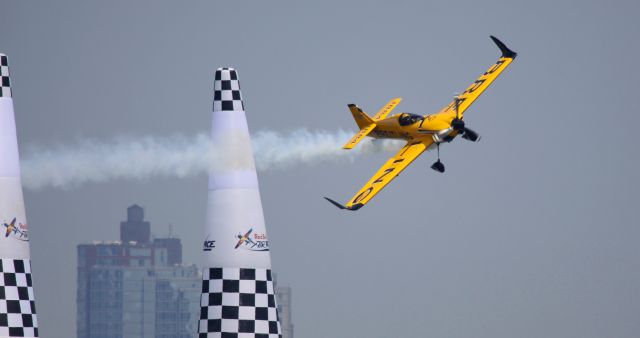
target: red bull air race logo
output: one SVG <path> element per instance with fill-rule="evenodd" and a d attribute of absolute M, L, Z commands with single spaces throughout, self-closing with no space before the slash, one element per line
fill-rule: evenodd
<path fill-rule="evenodd" d="M 243 232 L 238 233 L 234 238 L 238 241 L 235 244 L 234 249 L 240 249 L 252 251 L 269 251 L 269 244 L 266 233 L 254 233 L 252 228 L 243 233 Z M 203 251 L 212 251 L 216 246 L 216 240 L 211 240 L 209 234 L 204 241 L 203 246 Z"/>
<path fill-rule="evenodd" d="M 269 251 L 269 244 L 265 233 L 253 233 L 253 229 L 251 228 L 245 234 L 239 233 L 236 237 L 238 241 L 235 246 L 235 250 L 241 248 L 246 250 L 255 251 Z"/>
<path fill-rule="evenodd" d="M 16 222 L 15 216 L 11 222 L 3 221 L 4 233 L 4 238 L 9 238 L 9 237 L 23 241 L 29 241 L 28 236 L 28 227 L 26 223 Z"/>

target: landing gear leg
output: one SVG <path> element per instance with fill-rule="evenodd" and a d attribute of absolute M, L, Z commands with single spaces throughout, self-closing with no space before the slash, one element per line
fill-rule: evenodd
<path fill-rule="evenodd" d="M 441 143 L 436 143 L 437 149 L 438 158 L 436 162 L 432 164 L 431 168 L 436 171 L 444 174 L 445 168 L 444 164 L 440 161 L 439 150 L 439 144 Z"/>

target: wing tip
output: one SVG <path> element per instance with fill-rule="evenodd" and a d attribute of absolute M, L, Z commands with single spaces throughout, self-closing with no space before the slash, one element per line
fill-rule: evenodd
<path fill-rule="evenodd" d="M 347 207 L 327 197 L 323 197 L 332 204 L 340 209 L 345 210 L 350 210 L 354 211 L 359 209 L 364 205 L 361 203 L 355 204 L 349 207 Z"/>
<path fill-rule="evenodd" d="M 324 199 L 325 199 L 340 209 L 345 209 L 347 208 L 343 205 L 327 197 L 324 197 Z"/>
<path fill-rule="evenodd" d="M 358 203 L 353 205 L 352 206 L 347 208 L 348 209 L 354 211 L 359 209 L 363 207 L 365 205 L 361 203 Z"/>
<path fill-rule="evenodd" d="M 517 55 L 517 53 L 511 50 L 501 41 L 497 38 L 495 36 L 491 35 L 490 37 L 493 41 L 498 47 L 501 51 L 502 53 L 502 57 L 514 59 Z"/>

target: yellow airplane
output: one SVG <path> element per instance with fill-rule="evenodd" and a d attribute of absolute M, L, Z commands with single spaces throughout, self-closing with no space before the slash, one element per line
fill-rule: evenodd
<path fill-rule="evenodd" d="M 6 227 L 5 237 L 8 237 L 11 233 L 12 232 L 16 232 L 17 230 L 16 226 L 15 228 L 16 218 L 14 218 L 9 224 L 5 223 L 4 224 L 5 228 Z"/>
<path fill-rule="evenodd" d="M 445 142 L 451 142 L 456 136 L 460 135 L 465 139 L 476 143 L 480 138 L 478 134 L 465 126 L 464 114 L 467 109 L 513 61 L 517 54 L 495 37 L 491 36 L 492 41 L 498 46 L 502 54 L 498 61 L 493 65 L 461 94 L 457 95 L 451 103 L 436 114 L 420 116 L 415 114 L 403 113 L 387 117 L 392 110 L 400 103 L 401 98 L 391 99 L 376 115 L 370 117 L 353 103 L 348 106 L 360 130 L 353 138 L 344 145 L 343 149 L 353 149 L 364 137 L 402 139 L 407 141 L 406 145 L 393 157 L 386 162 L 378 171 L 354 196 L 345 206 L 329 198 L 324 198 L 341 209 L 358 210 L 368 202 L 420 155 L 434 143 L 438 151 L 438 160 L 430 167 L 443 174 L 445 168 L 439 157 L 439 144 Z"/>
<path fill-rule="evenodd" d="M 250 243 L 254 243 L 253 242 L 249 237 L 252 231 L 252 229 L 251 229 L 244 235 L 238 234 L 237 238 L 239 239 L 235 247 L 236 250 L 242 244 L 246 242 Z"/>

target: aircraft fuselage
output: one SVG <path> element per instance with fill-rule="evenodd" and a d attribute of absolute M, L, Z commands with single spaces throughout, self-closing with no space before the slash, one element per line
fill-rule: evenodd
<path fill-rule="evenodd" d="M 434 137 L 434 141 L 438 142 L 446 136 L 454 137 L 458 134 L 451 128 L 451 122 L 456 116 L 452 114 L 440 114 L 426 115 L 422 116 L 412 114 L 403 113 L 391 116 L 376 122 L 376 128 L 367 135 L 378 139 L 385 138 L 410 140 L 418 138 Z"/>

